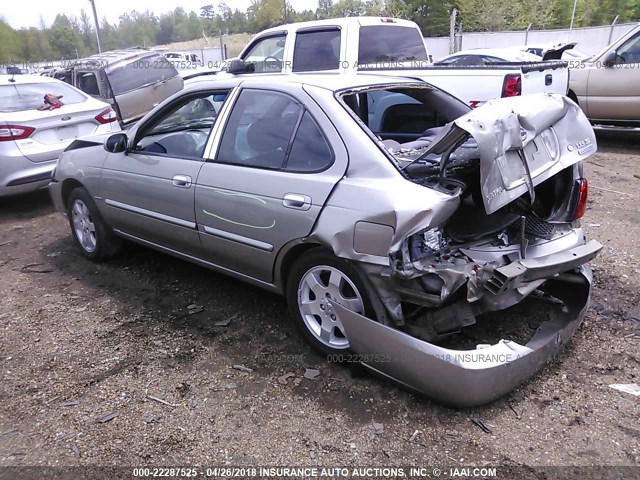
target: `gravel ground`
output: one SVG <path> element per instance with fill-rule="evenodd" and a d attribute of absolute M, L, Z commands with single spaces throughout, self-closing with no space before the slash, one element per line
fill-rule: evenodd
<path fill-rule="evenodd" d="M 640 246 L 640 188 L 640 135 L 599 134 L 600 150 L 585 166 L 591 187 L 589 207 L 583 223 L 588 234 L 605 245 L 593 265 L 595 272 L 592 306 L 583 325 L 563 354 L 517 391 L 483 408 L 452 410 L 378 379 L 327 361 L 310 349 L 290 326 L 283 298 L 141 247 L 129 246 L 121 257 L 97 266 L 83 259 L 73 245 L 66 220 L 54 212 L 46 192 L 0 200 L 0 466 L 41 465 L 367 465 L 636 466 L 640 465 L 640 398 L 609 388 L 609 384 L 640 384 Z M 472 419 L 492 425 L 492 433 L 485 433 Z M 205 310 L 190 315 L 188 305 L 202 306 Z M 320 371 L 314 379 L 305 377 L 306 368 Z"/>

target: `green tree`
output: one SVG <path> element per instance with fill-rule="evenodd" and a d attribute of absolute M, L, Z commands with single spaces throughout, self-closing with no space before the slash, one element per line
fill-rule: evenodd
<path fill-rule="evenodd" d="M 333 16 L 338 17 L 348 17 L 359 16 L 364 15 L 366 9 L 365 2 L 361 0 L 339 0 L 333 7 Z"/>
<path fill-rule="evenodd" d="M 253 0 L 252 4 L 249 8 L 250 14 L 249 26 L 252 32 L 257 32 L 283 23 L 283 4 L 281 0 Z"/>
<path fill-rule="evenodd" d="M 54 52 L 62 58 L 76 58 L 82 48 L 82 41 L 79 32 L 76 30 L 67 16 L 63 14 L 58 14 L 55 19 L 51 27 L 47 31 L 48 40 Z"/>
<path fill-rule="evenodd" d="M 316 10 L 316 17 L 319 19 L 327 19 L 332 17 L 333 13 L 333 0 L 318 0 L 318 6 Z"/>
<path fill-rule="evenodd" d="M 94 28 L 93 29 L 92 21 L 85 11 L 86 10 L 82 9 L 79 20 L 79 28 L 82 40 L 83 46 L 84 46 L 83 50 L 88 53 L 92 53 L 97 52 L 97 46 Z"/>
<path fill-rule="evenodd" d="M 15 32 L 4 20 L 0 19 L 0 63 L 6 63 L 15 62 L 16 60 L 15 42 L 16 38 Z"/>

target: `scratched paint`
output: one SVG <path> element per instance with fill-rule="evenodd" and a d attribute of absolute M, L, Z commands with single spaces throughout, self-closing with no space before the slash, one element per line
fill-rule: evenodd
<path fill-rule="evenodd" d="M 234 220 L 215 213 L 213 213 L 203 209 L 203 213 L 225 222 L 240 226 L 258 229 L 264 229 L 264 230 L 273 228 L 276 224 L 276 220 L 274 218 L 270 225 L 255 225 Z M 267 202 L 263 199 L 257 196 L 239 192 L 231 192 L 219 190 L 216 189 L 215 192 L 226 196 L 232 196 L 246 198 L 257 202 L 258 206 L 265 207 L 267 206 Z"/>

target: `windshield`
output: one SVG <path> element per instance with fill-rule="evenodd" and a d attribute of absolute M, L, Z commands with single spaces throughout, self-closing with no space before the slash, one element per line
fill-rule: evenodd
<path fill-rule="evenodd" d="M 427 62 L 426 50 L 423 38 L 418 29 L 410 27 L 386 25 L 361 26 L 359 36 L 359 50 L 358 63 L 360 67 L 365 66 L 369 68 L 384 68 L 384 62 L 403 62 L 410 61 Z"/>
<path fill-rule="evenodd" d="M 0 113 L 13 112 L 30 110 L 34 110 L 44 105 L 44 95 L 52 95 L 59 98 L 63 104 L 74 104 L 83 102 L 87 100 L 86 96 L 62 82 L 56 81 L 43 83 L 2 85 L 0 87 Z"/>

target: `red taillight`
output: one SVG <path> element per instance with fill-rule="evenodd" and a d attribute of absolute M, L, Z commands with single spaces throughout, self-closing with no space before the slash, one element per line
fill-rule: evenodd
<path fill-rule="evenodd" d="M 522 94 L 521 74 L 507 74 L 504 79 L 501 97 L 509 97 L 518 96 Z"/>
<path fill-rule="evenodd" d="M 113 122 L 117 120 L 117 116 L 114 110 L 110 108 L 98 114 L 95 118 L 100 124 L 107 124 Z"/>
<path fill-rule="evenodd" d="M 31 127 L 15 125 L 0 125 L 0 141 L 6 141 L 19 140 L 27 138 L 36 130 Z"/>
<path fill-rule="evenodd" d="M 584 216 L 586 210 L 588 193 L 588 182 L 586 178 L 582 178 L 584 179 L 579 180 L 579 194 L 577 203 L 574 215 L 574 221 Z"/>

